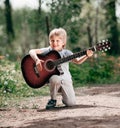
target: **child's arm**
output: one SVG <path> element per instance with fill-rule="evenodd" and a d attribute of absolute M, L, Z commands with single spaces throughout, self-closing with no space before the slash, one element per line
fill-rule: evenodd
<path fill-rule="evenodd" d="M 30 55 L 35 62 L 39 59 L 37 55 L 37 54 L 41 54 L 43 52 L 39 49 L 31 49 L 29 52 Z"/>
<path fill-rule="evenodd" d="M 74 59 L 71 61 L 77 64 L 81 64 L 82 63 L 88 58 L 92 56 L 93 56 L 93 51 L 91 50 L 87 50 L 86 55 L 83 56 L 79 58 Z"/>
<path fill-rule="evenodd" d="M 29 52 L 30 55 L 35 62 L 37 66 L 37 67 L 41 72 L 42 68 L 42 64 L 41 63 L 45 61 L 39 59 L 37 55 L 37 54 L 41 54 L 43 52 L 39 49 L 31 49 Z"/>

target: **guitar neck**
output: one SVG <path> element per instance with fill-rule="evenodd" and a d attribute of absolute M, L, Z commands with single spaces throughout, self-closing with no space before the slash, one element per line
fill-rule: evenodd
<path fill-rule="evenodd" d="M 87 50 L 83 50 L 83 51 L 75 53 L 72 55 L 62 58 L 58 59 L 55 61 L 54 62 L 54 63 L 56 66 L 65 62 L 67 62 L 78 57 L 80 57 L 87 54 L 86 53 Z M 89 49 L 89 50 L 96 51 L 96 48 L 94 47 L 90 48 Z"/>

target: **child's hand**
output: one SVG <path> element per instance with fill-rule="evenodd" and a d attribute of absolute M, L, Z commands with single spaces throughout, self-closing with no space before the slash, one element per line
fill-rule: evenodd
<path fill-rule="evenodd" d="M 45 61 L 38 59 L 37 58 L 36 64 L 38 71 L 42 71 L 42 63 Z"/>
<path fill-rule="evenodd" d="M 91 50 L 87 50 L 86 55 L 89 57 L 93 56 L 93 51 Z"/>

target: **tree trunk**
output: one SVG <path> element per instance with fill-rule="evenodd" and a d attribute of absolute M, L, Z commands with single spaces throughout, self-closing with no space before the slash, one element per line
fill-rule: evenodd
<path fill-rule="evenodd" d="M 89 47 L 92 47 L 92 42 L 91 29 L 89 24 L 88 23 L 87 29 L 88 37 Z"/>
<path fill-rule="evenodd" d="M 110 1 L 105 3 L 106 13 L 106 19 L 107 23 L 106 21 L 107 34 L 109 35 L 108 38 L 112 43 L 111 50 L 109 52 L 110 55 L 119 55 L 120 53 L 120 49 L 119 51 L 120 47 L 119 42 L 118 37 L 119 39 L 118 31 L 117 22 L 117 18 L 115 13 L 116 11 L 116 5 L 115 7 L 116 3 L 116 0 L 108 0 Z"/>
<path fill-rule="evenodd" d="M 95 43 L 99 42 L 98 41 L 98 18 L 99 10 L 97 6 L 96 10 L 96 14 L 95 25 Z"/>
<path fill-rule="evenodd" d="M 12 40 L 15 36 L 13 28 L 12 15 L 12 11 L 11 6 L 9 0 L 5 0 L 5 10 L 6 24 L 6 29 L 8 37 L 8 41 L 10 44 L 11 40 L 11 38 Z"/>

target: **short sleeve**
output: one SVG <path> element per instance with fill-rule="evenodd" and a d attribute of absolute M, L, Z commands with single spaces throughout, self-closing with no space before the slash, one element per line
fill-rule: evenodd
<path fill-rule="evenodd" d="M 66 50 L 65 54 L 68 56 L 73 55 L 73 52 L 69 50 Z"/>
<path fill-rule="evenodd" d="M 40 49 L 42 52 L 42 54 L 48 54 L 46 53 L 50 52 L 50 47 L 46 47 L 44 48 L 40 48 Z"/>

